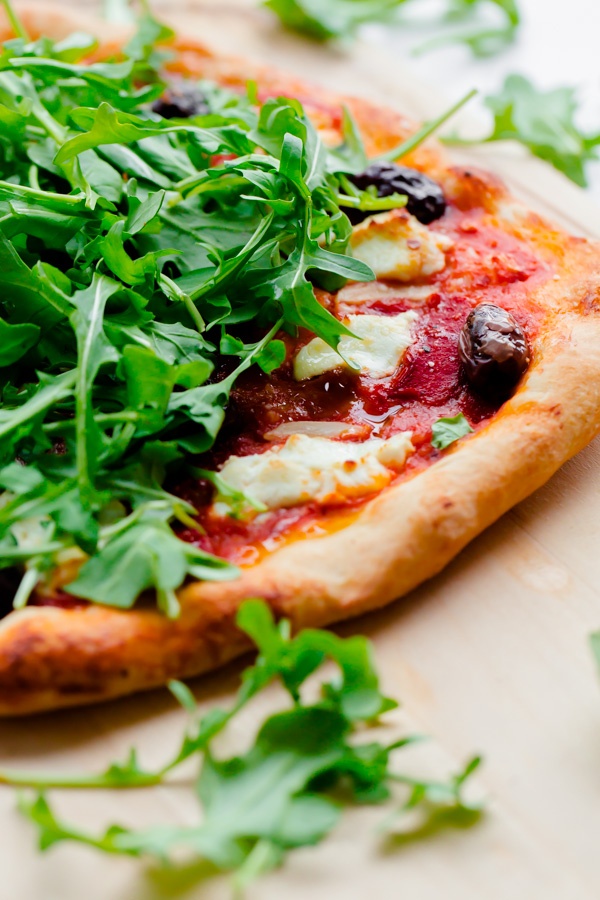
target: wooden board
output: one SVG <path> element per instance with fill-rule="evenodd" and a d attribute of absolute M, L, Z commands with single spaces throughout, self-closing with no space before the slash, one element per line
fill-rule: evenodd
<path fill-rule="evenodd" d="M 438 775 L 456 769 L 475 750 L 487 758 L 477 786 L 490 800 L 484 822 L 469 831 L 448 831 L 383 842 L 375 829 L 383 814 L 380 808 L 350 811 L 334 834 L 319 848 L 297 852 L 281 870 L 263 879 L 247 896 L 264 900 L 321 900 L 412 897 L 423 900 L 594 900 L 600 891 L 600 693 L 586 642 L 588 632 L 600 624 L 600 444 L 596 442 L 561 470 L 550 483 L 476 540 L 444 573 L 386 611 L 353 623 L 342 630 L 367 634 L 374 640 L 385 689 L 405 702 L 394 726 L 432 734 L 433 742 L 412 752 L 411 765 Z M 15 900 L 190 900 L 220 900 L 231 895 L 224 879 L 206 879 L 203 865 L 164 874 L 138 861 L 106 858 L 82 847 L 59 846 L 44 857 L 35 853 L 33 829 L 16 814 L 14 792 L 0 789 L 0 846 L 1 896 Z M 201 4 L 169 1 L 155 6 L 159 13 L 178 11 L 177 23 L 216 47 L 286 66 L 332 87 L 379 99 L 419 117 L 429 117 L 447 102 L 417 84 L 395 59 L 383 57 L 381 50 L 361 44 L 350 53 L 313 46 L 283 34 L 249 2 Z M 138 745 L 144 764 L 159 764 L 174 746 L 184 718 L 164 691 L 104 706 L 0 724 L 0 764 L 62 770 L 96 770 Z M 600 214 L 584 194 L 552 170 L 515 148 L 496 146 L 460 155 L 499 171 L 526 201 L 581 233 L 600 237 Z M 186 779 L 173 786 L 123 794 L 56 794 L 58 811 L 96 832 L 114 820 L 134 825 L 196 821 L 197 806 Z M 203 705 L 228 701 L 238 682 L 239 666 L 195 683 L 196 694 Z M 244 715 L 233 738 L 243 739 L 266 709 L 274 708 L 280 696 L 274 691 Z"/>

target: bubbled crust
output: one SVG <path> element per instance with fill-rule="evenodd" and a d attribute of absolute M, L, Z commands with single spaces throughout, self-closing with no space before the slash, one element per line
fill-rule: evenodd
<path fill-rule="evenodd" d="M 180 591 L 182 616 L 172 622 L 151 608 L 123 612 L 94 605 L 71 610 L 41 607 L 14 612 L 0 622 L 0 714 L 13 715 L 102 700 L 163 684 L 168 678 L 192 676 L 213 669 L 242 652 L 248 644 L 233 624 L 239 603 L 251 596 L 265 597 L 277 615 L 289 616 L 296 627 L 327 625 L 385 605 L 441 570 L 472 538 L 548 479 L 565 462 L 600 431 L 600 247 L 568 236 L 515 202 L 495 177 L 473 170 L 447 168 L 442 151 L 432 142 L 412 155 L 409 163 L 439 178 L 457 206 L 483 206 L 489 218 L 525 242 L 553 266 L 558 277 L 543 284 L 534 297 L 547 311 L 529 372 L 516 393 L 489 425 L 463 441 L 430 468 L 388 489 L 364 506 L 351 525 L 323 537 L 289 543 L 229 583 L 192 583 Z M 340 99 L 264 67 L 212 56 L 196 45 L 180 41 L 178 68 L 235 85 L 255 77 L 265 92 L 300 95 L 322 129 L 335 134 Z M 391 147 L 416 127 L 399 115 L 360 100 L 347 99 L 372 153 Z M 38 8 L 26 21 L 32 33 L 65 34 L 75 23 L 60 13 L 41 20 Z"/>

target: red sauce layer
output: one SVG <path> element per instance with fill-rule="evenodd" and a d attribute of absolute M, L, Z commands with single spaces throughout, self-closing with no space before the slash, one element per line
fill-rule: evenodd
<path fill-rule="evenodd" d="M 353 313 L 392 315 L 414 308 L 420 315 L 414 330 L 417 335 L 396 375 L 379 381 L 341 370 L 299 383 L 292 376 L 293 352 L 313 336 L 305 332 L 295 341 L 288 340 L 289 350 L 286 363 L 268 377 L 255 367 L 244 374 L 236 386 L 218 444 L 201 462 L 205 468 L 218 468 L 232 453 L 240 456 L 263 452 L 275 445 L 263 436 L 285 422 L 320 420 L 347 422 L 360 426 L 355 441 L 374 436 L 386 438 L 400 431 L 412 430 L 415 449 L 400 478 L 407 477 L 442 455 L 430 445 L 432 425 L 437 419 L 462 412 L 476 430 L 498 412 L 498 405 L 481 398 L 471 389 L 462 372 L 457 349 L 458 335 L 470 310 L 484 300 L 512 311 L 532 341 L 539 327 L 543 312 L 531 302 L 532 287 L 551 277 L 550 269 L 516 238 L 487 223 L 481 210 L 460 211 L 452 208 L 430 228 L 448 235 L 454 242 L 443 271 L 420 283 L 431 286 L 432 294 L 423 302 L 409 299 L 404 285 L 387 281 L 385 293 L 378 289 L 359 305 L 347 303 L 342 296 L 322 295 L 322 301 L 341 316 Z M 269 512 L 247 522 L 208 516 L 211 492 L 206 484 L 182 484 L 176 490 L 199 510 L 198 519 L 206 534 L 186 530 L 181 536 L 216 554 L 244 566 L 252 563 L 288 539 L 325 533 L 339 520 L 341 510 L 308 505 Z M 343 508 L 347 514 L 355 512 L 361 504 L 354 503 Z"/>

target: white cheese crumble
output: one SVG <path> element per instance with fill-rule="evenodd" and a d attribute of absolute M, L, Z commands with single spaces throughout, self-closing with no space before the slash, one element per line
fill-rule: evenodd
<path fill-rule="evenodd" d="M 402 432 L 388 439 L 371 438 L 361 443 L 337 441 L 298 434 L 292 436 L 282 445 L 262 453 L 241 457 L 233 456 L 224 464 L 219 473 L 226 483 L 271 510 L 313 501 L 323 504 L 335 504 L 362 497 L 382 489 L 390 483 L 414 449 L 410 432 Z M 213 513 L 223 516 L 231 512 L 227 503 L 218 500 L 213 506 Z"/>
<path fill-rule="evenodd" d="M 407 282 L 434 274 L 443 270 L 446 262 L 445 253 L 452 245 L 452 241 L 446 236 L 424 226 L 415 218 L 401 208 L 390 212 L 369 217 L 353 229 L 350 243 L 354 256 L 369 265 L 377 276 Z"/>
<path fill-rule="evenodd" d="M 419 316 L 412 310 L 394 316 L 360 315 L 350 315 L 343 321 L 357 337 L 345 336 L 341 338 L 337 352 L 320 338 L 315 338 L 299 350 L 294 360 L 294 377 L 298 380 L 308 379 L 346 364 L 373 378 L 383 378 L 393 374 L 402 360 L 407 349 L 412 342 L 411 327 Z"/>

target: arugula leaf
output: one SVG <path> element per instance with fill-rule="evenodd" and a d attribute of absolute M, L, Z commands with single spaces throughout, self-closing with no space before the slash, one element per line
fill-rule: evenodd
<path fill-rule="evenodd" d="M 245 513 L 249 508 L 259 512 L 265 512 L 267 507 L 247 494 L 233 487 L 216 472 L 203 469 L 194 469 L 193 473 L 196 477 L 209 481 L 215 488 L 217 493 L 215 498 L 216 502 L 225 504 L 228 508 L 228 514 L 233 518 L 243 518 Z"/>
<path fill-rule="evenodd" d="M 417 739 L 408 735 L 391 744 L 364 740 L 364 725 L 359 733 L 357 723 L 368 722 L 397 704 L 381 695 L 369 643 L 364 637 L 341 638 L 315 629 L 291 638 L 289 622 L 275 623 L 268 607 L 261 601 L 248 601 L 239 609 L 238 624 L 259 646 L 260 654 L 255 665 L 245 671 L 237 700 L 229 710 L 213 709 L 198 722 L 194 697 L 184 685 L 173 682 L 170 688 L 191 716 L 190 725 L 174 758 L 155 773 L 141 769 L 134 750 L 123 763 L 110 765 L 101 775 L 58 775 L 13 771 L 0 772 L 0 783 L 39 788 L 140 788 L 162 782 L 183 762 L 196 755 L 200 766 L 196 790 L 203 809 L 202 823 L 152 827 L 138 832 L 114 825 L 98 838 L 58 820 L 44 795 L 20 800 L 20 811 L 36 825 L 41 850 L 67 840 L 81 843 L 108 853 L 154 856 L 167 862 L 181 850 L 211 861 L 217 868 L 234 871 L 234 884 L 239 890 L 260 874 L 280 864 L 289 850 L 318 843 L 334 828 L 347 802 L 394 803 L 394 812 L 382 823 L 386 831 L 396 827 L 400 814 L 420 810 L 427 816 L 437 815 L 441 824 L 470 825 L 476 821 L 481 809 L 464 798 L 465 783 L 482 762 L 478 756 L 470 760 L 463 770 L 446 782 L 423 780 L 397 772 L 392 761 L 396 754 Z M 293 706 L 266 717 L 246 753 L 226 759 L 216 754 L 213 741 L 257 693 L 278 679 L 292 696 Z M 339 677 L 321 683 L 321 697 L 307 704 L 300 695 L 301 688 L 329 657 L 339 665 Z M 396 795 L 398 789 L 405 798 L 398 809 Z M 343 784 L 345 792 L 334 791 Z"/>
<path fill-rule="evenodd" d="M 0 367 L 4 367 L 9 366 L 21 359 L 27 352 L 32 347 L 38 342 L 41 331 L 38 325 L 25 323 L 11 325 L 0 318 L 0 346 L 2 349 L 2 354 L 0 357 Z"/>
<path fill-rule="evenodd" d="M 448 9 L 440 24 L 452 26 L 448 28 L 442 27 L 441 33 L 417 47 L 414 52 L 421 53 L 455 43 L 462 43 L 469 47 L 474 56 L 481 58 L 492 56 L 514 41 L 521 22 L 521 15 L 516 0 L 448 0 Z M 490 14 L 498 13 L 499 24 L 494 25 Z M 466 22 L 470 23 L 463 27 L 459 27 Z"/>
<path fill-rule="evenodd" d="M 547 91 L 538 90 L 526 77 L 514 74 L 507 77 L 499 94 L 486 97 L 486 103 L 494 115 L 494 129 L 486 141 L 513 139 L 518 141 L 527 147 L 537 156 L 549 162 L 577 184 L 586 186 L 585 164 L 589 161 L 597 158 L 597 149 L 600 144 L 600 133 L 587 135 L 580 130 L 575 121 L 577 106 L 574 89 L 565 87 Z"/>
<path fill-rule="evenodd" d="M 160 190 L 154 193 L 149 194 L 145 201 L 139 201 L 131 208 L 123 229 L 129 236 L 135 235 L 139 232 L 158 215 L 165 199 L 165 190 Z"/>
<path fill-rule="evenodd" d="M 433 26 L 441 32 L 415 49 L 415 53 L 421 53 L 459 41 L 469 47 L 475 56 L 484 57 L 497 53 L 513 41 L 522 20 L 516 0 L 446 0 L 434 13 L 433 24 L 431 13 L 427 7 L 424 23 Z M 372 22 L 387 23 L 396 21 L 406 28 L 412 23 L 409 17 L 400 18 L 396 13 L 407 8 L 410 12 L 416 4 L 413 0 L 264 0 L 263 4 L 278 16 L 283 25 L 308 37 L 321 41 L 351 37 L 361 25 Z M 465 22 L 471 23 L 462 27 Z"/>
<path fill-rule="evenodd" d="M 474 431 L 462 413 L 458 413 L 455 417 L 439 418 L 432 426 L 432 436 L 431 443 L 433 447 L 439 450 L 445 449 L 453 443 L 468 434 Z"/>
<path fill-rule="evenodd" d="M 265 0 L 264 5 L 273 11 L 287 27 L 321 41 L 349 36 L 362 24 L 375 21 L 387 21 L 396 9 L 407 0 Z"/>
<path fill-rule="evenodd" d="M 103 326 L 104 311 L 108 298 L 118 290 L 118 283 L 104 276 L 95 276 L 90 287 L 74 294 L 75 309 L 70 318 L 77 340 L 79 364 L 75 395 L 76 399 L 76 418 L 78 479 L 82 495 L 91 501 L 94 492 L 93 483 L 94 466 L 99 440 L 99 436 L 93 415 L 91 403 L 93 383 L 100 368 L 108 362 L 115 362 L 118 358 L 117 352 L 104 333 Z"/>
<path fill-rule="evenodd" d="M 11 435 L 14 440 L 33 431 L 38 421 L 38 417 L 44 414 L 48 408 L 72 394 L 79 374 L 75 369 L 64 373 L 53 379 L 48 377 L 40 379 L 39 388 L 28 396 L 28 392 L 24 391 L 16 395 L 17 402 L 14 406 L 6 404 L 4 408 L 0 409 L 0 439 Z M 10 450 L 6 445 L 2 449 Z"/>
<path fill-rule="evenodd" d="M 212 580 L 231 579 L 239 574 L 236 568 L 177 538 L 165 522 L 160 511 L 151 510 L 148 505 L 146 514 L 140 517 L 133 515 L 130 525 L 119 530 L 98 553 L 82 566 L 76 579 L 65 587 L 68 592 L 83 598 L 119 608 L 131 608 L 140 593 L 153 586 L 156 590 L 158 607 L 171 619 L 178 616 L 180 609 L 175 592 L 188 574 L 198 578 L 208 577 Z"/>

